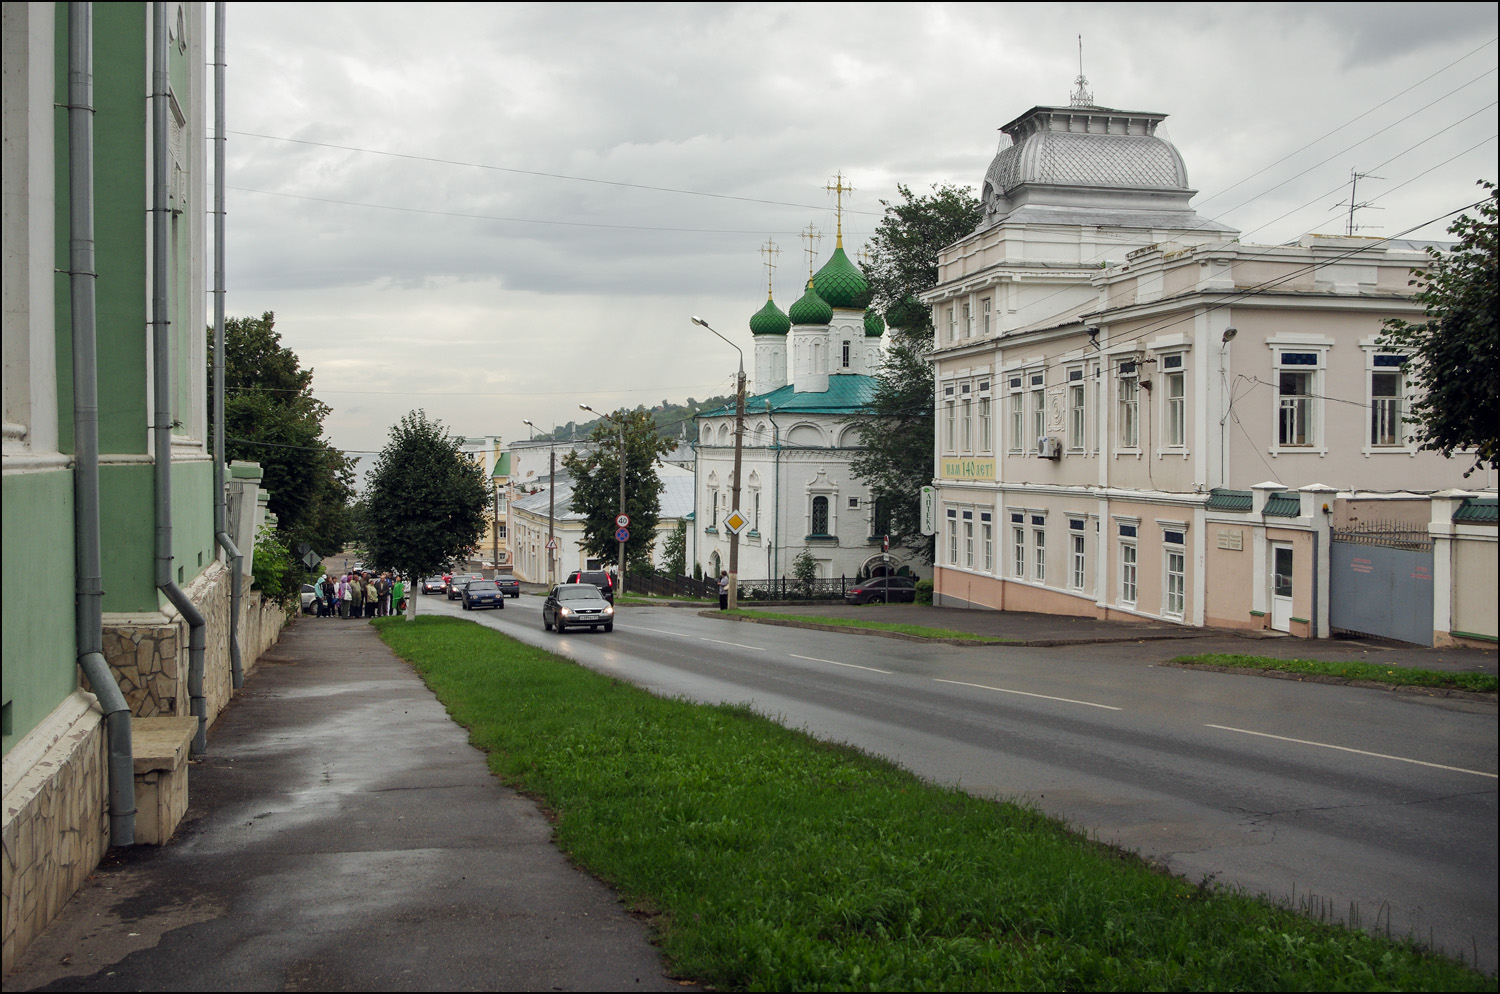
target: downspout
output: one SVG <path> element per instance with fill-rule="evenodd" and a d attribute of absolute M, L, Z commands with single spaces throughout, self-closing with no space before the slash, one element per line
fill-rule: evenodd
<path fill-rule="evenodd" d="M 169 229 L 168 182 L 168 36 L 166 3 L 153 2 L 152 79 L 152 344 L 154 411 L 152 424 L 155 492 L 155 580 L 157 586 L 190 625 L 188 690 L 192 714 L 199 719 L 190 754 L 196 758 L 206 751 L 206 702 L 203 689 L 206 620 L 172 577 L 172 494 L 171 490 L 173 418 L 171 408 L 170 350 L 168 308 L 168 245 Z"/>
<path fill-rule="evenodd" d="M 225 485 L 224 433 L 225 311 L 225 121 L 225 3 L 217 1 L 214 5 L 215 19 L 214 243 L 215 268 L 214 275 L 215 319 L 213 436 L 215 537 L 231 564 L 231 600 L 229 646 L 233 689 L 241 689 L 244 681 L 239 634 L 239 624 L 242 603 L 243 557 L 227 531 L 227 495 Z"/>
<path fill-rule="evenodd" d="M 766 412 L 773 428 L 774 457 L 773 490 L 773 568 L 772 575 L 769 579 L 780 580 L 779 559 L 781 548 L 781 539 L 779 523 L 780 513 L 779 463 L 782 448 L 779 428 L 774 419 L 771 403 L 766 400 Z"/>
<path fill-rule="evenodd" d="M 98 423 L 93 155 L 92 3 L 69 3 L 68 129 L 69 135 L 70 278 L 75 451 L 74 474 L 74 525 L 76 570 L 75 633 L 78 661 L 105 715 L 108 759 L 110 846 L 134 845 L 135 800 L 131 711 L 103 654 Z"/>

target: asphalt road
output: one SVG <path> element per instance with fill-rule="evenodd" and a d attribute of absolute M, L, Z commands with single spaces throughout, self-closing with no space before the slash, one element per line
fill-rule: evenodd
<path fill-rule="evenodd" d="M 614 632 L 543 632 L 539 598 L 525 595 L 502 611 L 463 612 L 458 603 L 423 596 L 417 610 L 465 616 L 661 694 L 748 704 L 788 725 L 889 757 L 928 779 L 960 785 L 974 794 L 1027 800 L 1104 841 L 1128 846 L 1195 882 L 1207 877 L 1295 903 L 1316 915 L 1421 938 L 1494 972 L 1497 958 L 1497 713 L 1494 703 L 1256 678 L 1156 666 L 1181 646 L 1131 643 L 1050 649 L 937 645 L 733 622 L 668 607 L 622 606 Z"/>

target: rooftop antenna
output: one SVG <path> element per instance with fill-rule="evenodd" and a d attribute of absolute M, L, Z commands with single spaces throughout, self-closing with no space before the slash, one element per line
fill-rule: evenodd
<path fill-rule="evenodd" d="M 1079 63 L 1079 74 L 1075 81 L 1077 88 L 1070 97 L 1071 106 L 1077 108 L 1083 107 L 1090 108 L 1096 106 L 1092 92 L 1087 89 L 1088 82 L 1083 69 L 1082 37 L 1080 33 L 1078 37 Z"/>
<path fill-rule="evenodd" d="M 809 273 L 809 283 L 814 275 L 814 268 L 817 255 L 817 246 L 823 236 L 821 231 L 811 223 L 800 233 L 805 245 L 804 251 L 808 255 Z"/>
<path fill-rule="evenodd" d="M 1348 206 L 1348 217 L 1346 227 L 1346 237 L 1353 237 L 1356 231 L 1368 228 L 1376 228 L 1381 226 L 1369 225 L 1362 226 L 1355 224 L 1355 212 L 1359 209 L 1373 209 L 1380 210 L 1385 208 L 1372 207 L 1370 202 L 1359 203 L 1356 196 L 1358 180 L 1366 178 L 1381 179 L 1386 179 L 1372 174 L 1359 173 L 1351 168 L 1351 192 L 1348 202 L 1334 205 L 1338 207 Z"/>
<path fill-rule="evenodd" d="M 835 185 L 826 186 L 825 190 L 836 193 L 837 238 L 836 245 L 839 249 L 843 247 L 842 236 L 842 194 L 846 192 L 852 193 L 854 188 L 850 186 L 845 186 L 842 182 L 841 170 L 837 175 Z"/>
<path fill-rule="evenodd" d="M 768 281 L 768 300 L 772 299 L 773 295 L 772 279 L 776 265 L 775 258 L 781 251 L 769 237 L 767 241 L 759 250 L 766 258 L 765 264 L 767 269 Z"/>

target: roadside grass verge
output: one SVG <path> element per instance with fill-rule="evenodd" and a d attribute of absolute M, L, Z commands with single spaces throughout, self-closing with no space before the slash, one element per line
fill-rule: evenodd
<path fill-rule="evenodd" d="M 660 698 L 459 618 L 375 621 L 381 637 L 416 668 L 504 781 L 538 798 L 552 811 L 558 843 L 576 862 L 615 887 L 629 905 L 653 915 L 657 938 L 675 973 L 723 989 L 778 990 L 856 989 L 949 990 L 1254 989 L 1258 990 L 1493 989 L 1493 980 L 1409 946 L 1308 919 L 1241 894 L 1185 882 L 1083 838 L 1035 811 L 928 784 L 885 761 L 781 727 L 739 705 L 704 706 Z"/>
<path fill-rule="evenodd" d="M 853 618 L 813 615 L 804 615 L 756 610 L 737 609 L 723 612 L 724 616 L 751 619 L 769 619 L 830 626 L 885 631 L 932 639 L 951 639 L 997 643 L 1017 641 L 998 637 L 911 624 L 883 622 Z"/>
<path fill-rule="evenodd" d="M 1391 685 L 1458 689 L 1483 693 L 1495 693 L 1500 683 L 1494 674 L 1440 671 L 1380 664 L 1363 661 L 1340 661 L 1336 662 L 1233 654 L 1191 654 L 1174 657 L 1170 662 L 1178 664 L 1270 670 L 1292 673 L 1332 677 Z"/>

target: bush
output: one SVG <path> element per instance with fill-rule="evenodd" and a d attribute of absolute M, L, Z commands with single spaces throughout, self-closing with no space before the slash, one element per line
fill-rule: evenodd
<path fill-rule="evenodd" d="M 932 581 L 927 579 L 917 580 L 916 587 L 916 604 L 931 605 L 933 602 L 934 586 Z"/>
<path fill-rule="evenodd" d="M 252 580 L 253 588 L 258 590 L 268 599 L 287 607 L 299 599 L 301 585 L 304 581 L 305 571 L 301 562 L 295 558 L 281 541 L 277 533 L 267 528 L 262 528 L 257 536 L 253 554 Z"/>

